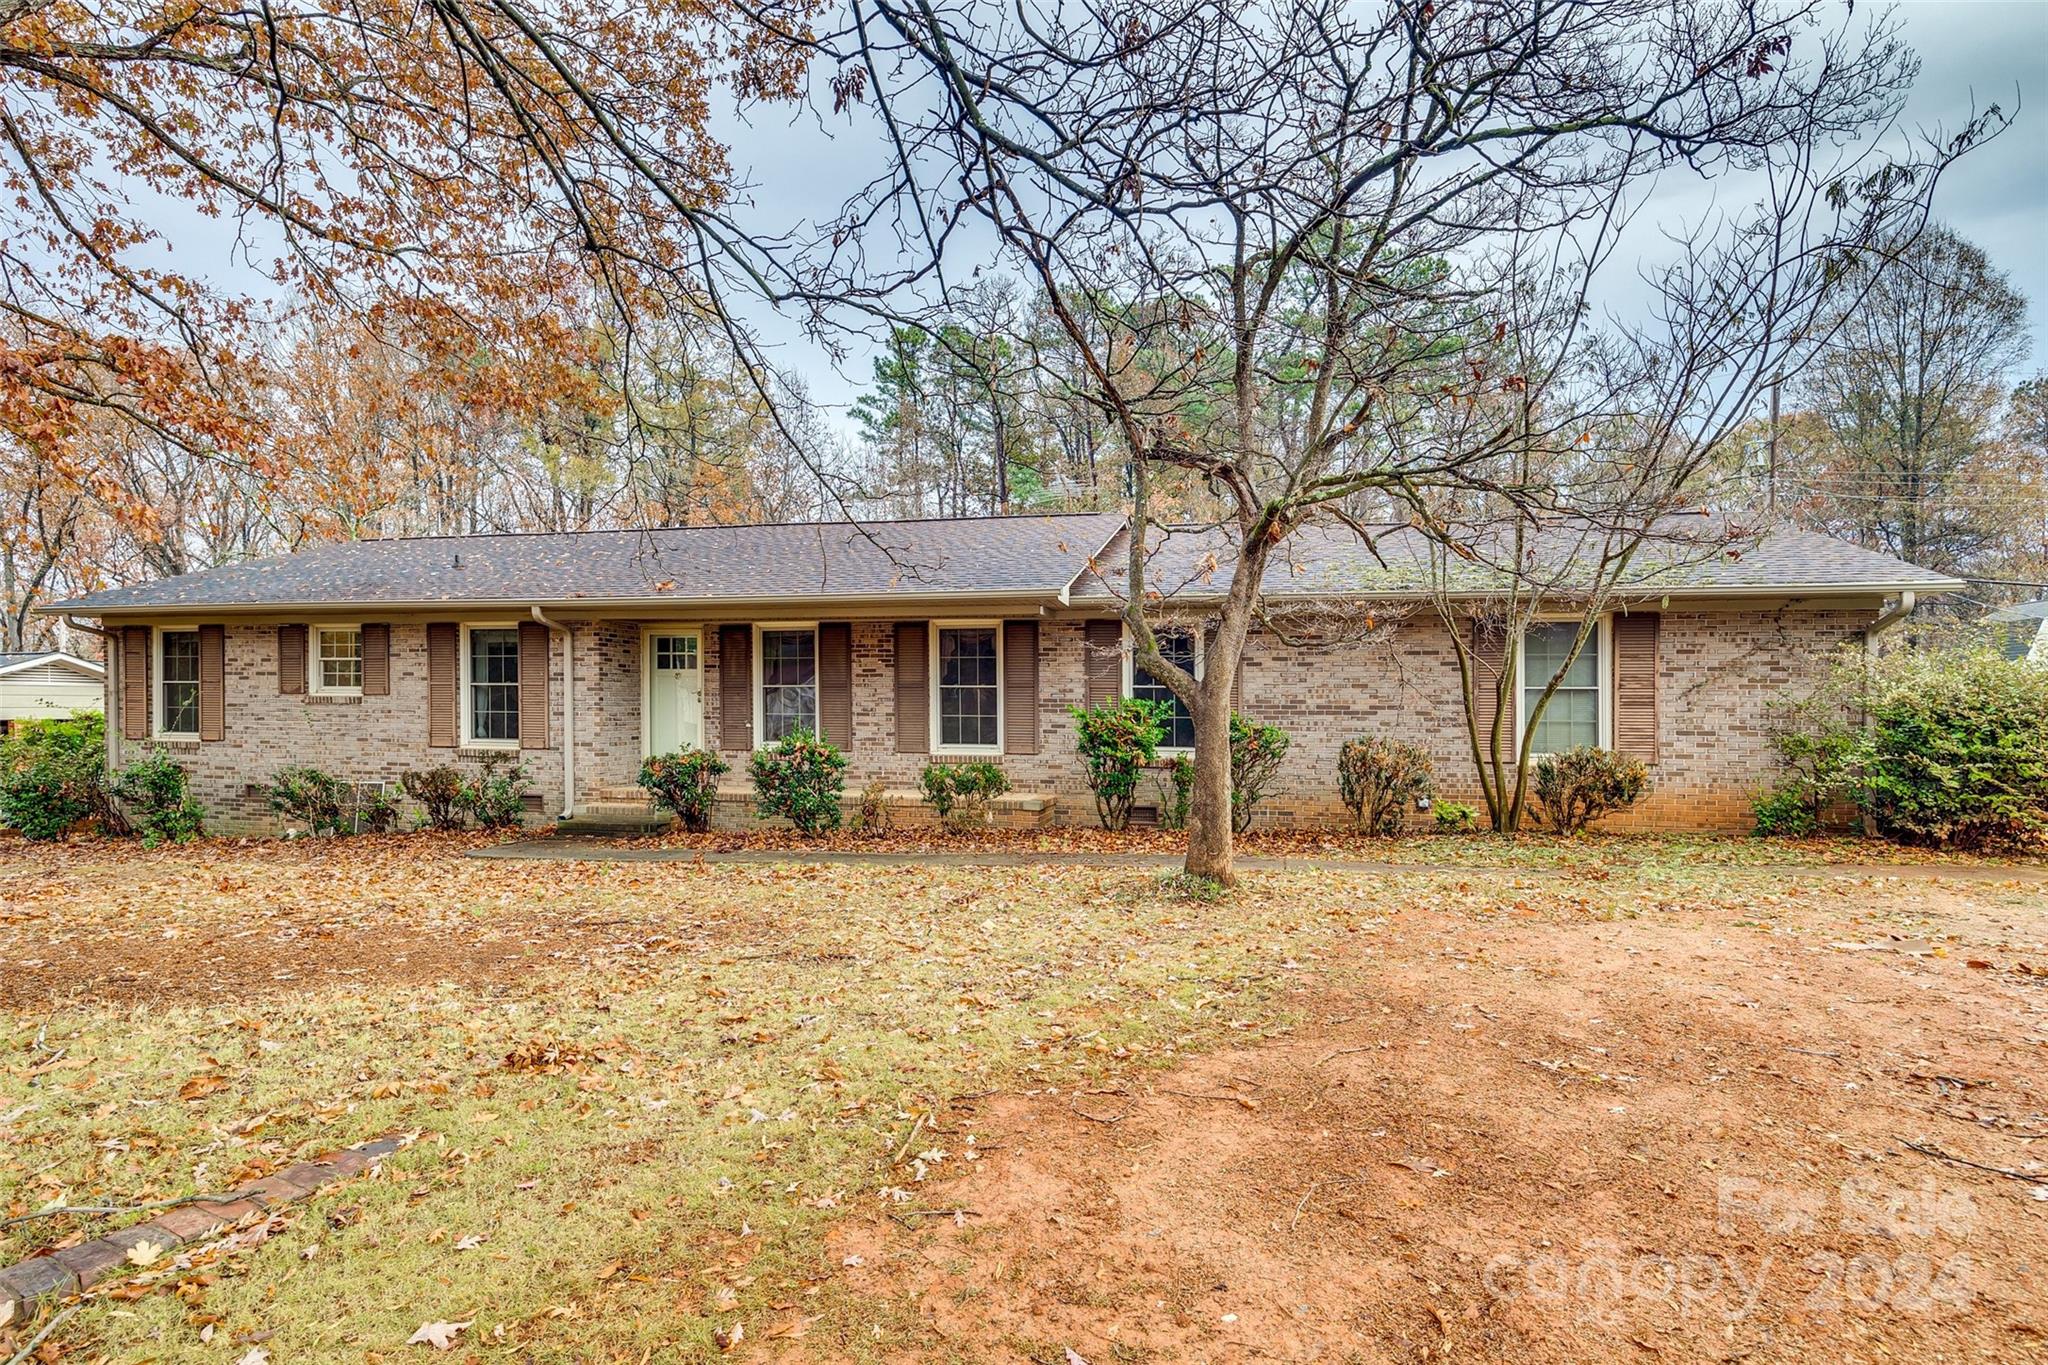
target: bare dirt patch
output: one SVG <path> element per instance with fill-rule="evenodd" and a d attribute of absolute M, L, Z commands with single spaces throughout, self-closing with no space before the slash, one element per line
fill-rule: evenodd
<path fill-rule="evenodd" d="M 1292 1000 L 1303 1021 L 1289 1037 L 1093 1092 L 992 1097 L 958 1112 L 933 1142 L 958 1149 L 971 1131 L 981 1155 L 966 1175 L 918 1192 L 923 1206 L 972 1210 L 957 1217 L 867 1218 L 842 1228 L 834 1248 L 870 1293 L 916 1304 L 937 1359 L 1320 1360 L 1986 1360 L 2048 1360 L 2048 1189 L 1909 1151 L 1903 1140 L 2048 1180 L 2048 981 L 2037 976 L 2048 919 L 2037 888 L 1931 892 L 1876 885 L 1812 887 L 1811 905 L 1765 922 L 1716 908 L 1605 921 L 1513 909 L 1485 917 L 1414 908 L 1355 941 L 1366 971 L 1343 988 L 1308 980 Z"/>

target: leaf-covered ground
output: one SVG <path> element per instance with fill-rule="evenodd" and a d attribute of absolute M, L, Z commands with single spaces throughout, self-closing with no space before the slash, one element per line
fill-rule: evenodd
<path fill-rule="evenodd" d="M 1576 1323 L 1565 1307 L 1483 1291 L 1484 1253 L 1606 1233 L 1632 1246 L 1712 1248 L 1717 1180 L 1731 1172 L 1828 1189 L 1856 1172 L 1972 1193 L 1975 1305 L 1843 1317 L 1877 1349 L 2039 1350 L 2048 1210 L 2028 1182 L 1899 1151 L 1891 1129 L 1990 1165 L 2040 1168 L 2048 1050 L 2047 890 L 2037 878 L 1954 884 L 1792 876 L 1650 845 L 1567 876 L 1465 867 L 1419 874 L 1255 873 L 1227 900 L 1183 896 L 1151 868 L 525 863 L 468 859 L 464 840 L 0 850 L 0 1219 L 59 1205 L 126 1207 L 209 1189 L 387 1131 L 416 1135 L 378 1177 L 334 1186 L 252 1239 L 96 1292 L 44 1345 L 47 1359 L 394 1361 L 435 1357 L 420 1329 L 455 1323 L 450 1358 L 566 1361 L 716 1358 L 1085 1360 L 1519 1358 L 1553 1340 L 1552 1358 L 1768 1358 L 1814 1339 L 1775 1298 L 1765 1319 Z M 0 1229 L 5 1261 L 132 1220 L 65 1214 Z"/>

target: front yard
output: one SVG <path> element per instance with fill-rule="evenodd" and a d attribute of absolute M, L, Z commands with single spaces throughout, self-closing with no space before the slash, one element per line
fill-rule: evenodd
<path fill-rule="evenodd" d="M 841 1359 L 1019 1360 L 1792 1359 L 1823 1346 L 1840 1359 L 2048 1357 L 2048 885 L 2037 868 L 1992 868 L 1969 880 L 1846 865 L 1833 873 L 1752 866 L 1751 843 L 1540 846 L 1526 866 L 1453 863 L 1419 872 L 1254 870 L 1228 899 L 1187 897 L 1153 867 L 514 862 L 466 858 L 467 841 L 397 840 L 0 849 L 0 1220 L 0 1266 L 148 1215 L 34 1214 L 53 1205 L 126 1208 L 214 1189 L 387 1132 L 411 1139 L 376 1175 L 336 1184 L 220 1249 L 164 1258 L 99 1286 L 38 1348 L 45 1361 L 397 1361 L 436 1354 L 407 1340 L 425 1323 L 463 1323 L 451 1351 L 482 1360 Z M 0 1326 L 0 1360 L 25 1343 L 44 1320 Z"/>

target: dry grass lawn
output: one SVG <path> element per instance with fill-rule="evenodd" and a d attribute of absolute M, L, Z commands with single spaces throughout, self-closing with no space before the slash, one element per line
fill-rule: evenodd
<path fill-rule="evenodd" d="M 62 1205 L 129 1206 L 210 1189 L 388 1131 L 416 1137 L 377 1177 L 336 1185 L 249 1238 L 97 1289 L 44 1343 L 45 1361 L 399 1361 L 435 1357 L 406 1339 L 425 1322 L 466 1323 L 449 1355 L 486 1361 L 800 1360 L 1109 1361 L 2048 1359 L 2048 883 L 2026 868 L 1964 882 L 1749 867 L 1739 845 L 1574 853 L 1564 873 L 1455 865 L 1420 874 L 1258 873 L 1226 900 L 1186 896 L 1150 868 L 521 863 L 466 859 L 462 841 L 388 841 L 0 850 L 0 1219 Z M 0 1261 L 94 1235 L 128 1219 L 63 1213 L 0 1228 Z"/>

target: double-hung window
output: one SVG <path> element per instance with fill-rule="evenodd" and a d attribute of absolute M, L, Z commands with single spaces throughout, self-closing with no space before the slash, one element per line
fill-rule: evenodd
<path fill-rule="evenodd" d="M 799 730 L 818 734 L 817 637 L 814 627 L 795 628 L 762 628 L 759 633 L 760 700 L 762 721 L 758 743 L 774 744 Z"/>
<path fill-rule="evenodd" d="M 936 747 L 941 750 L 968 751 L 996 751 L 1000 749 L 1000 660 L 999 627 L 992 623 L 935 626 L 934 664 L 936 676 Z"/>
<path fill-rule="evenodd" d="M 362 695 L 362 635 L 359 627 L 318 627 L 314 629 L 315 652 L 314 693 L 323 695 L 358 696 Z"/>
<path fill-rule="evenodd" d="M 167 736 L 196 737 L 199 732 L 200 651 L 199 634 L 196 630 L 166 630 L 158 633 L 158 734 Z"/>
<path fill-rule="evenodd" d="M 1162 749 L 1193 749 L 1195 741 L 1194 720 L 1185 703 L 1162 682 L 1133 661 L 1130 693 L 1133 698 L 1163 703 L 1168 707 L 1168 715 L 1163 727 Z M 1162 658 L 1199 677 L 1197 647 L 1194 632 L 1190 630 L 1171 629 L 1155 631 L 1155 640 Z"/>
<path fill-rule="evenodd" d="M 1554 754 L 1576 747 L 1602 744 L 1602 659 L 1604 630 L 1597 623 L 1558 685 L 1536 726 L 1531 753 Z M 1531 717 L 1545 689 L 1564 664 L 1581 627 L 1578 621 L 1531 622 L 1523 637 L 1522 717 Z"/>
<path fill-rule="evenodd" d="M 468 711 L 467 734 L 468 742 L 485 745 L 512 745 L 519 740 L 519 641 L 516 627 L 472 627 L 467 630 L 466 666 Z"/>

